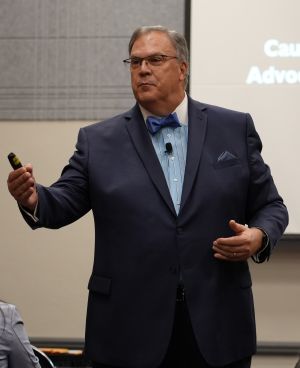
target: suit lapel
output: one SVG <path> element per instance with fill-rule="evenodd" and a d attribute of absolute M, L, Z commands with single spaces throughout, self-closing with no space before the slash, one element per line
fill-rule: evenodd
<path fill-rule="evenodd" d="M 145 168 L 148 173 L 150 178 L 171 211 L 176 217 L 176 213 L 164 174 L 154 148 L 150 137 L 148 132 L 142 115 L 137 104 L 129 113 L 125 115 L 126 121 L 126 127 L 128 131 L 129 135 L 138 154 Z"/>
<path fill-rule="evenodd" d="M 189 98 L 189 103 L 188 108 L 189 114 L 189 118 L 188 125 L 189 123 L 188 134 L 188 143 L 186 164 L 184 180 L 182 193 L 181 204 L 181 211 L 184 206 L 191 191 L 195 180 L 199 165 L 203 147 L 206 133 L 207 121 L 206 106 Z"/>

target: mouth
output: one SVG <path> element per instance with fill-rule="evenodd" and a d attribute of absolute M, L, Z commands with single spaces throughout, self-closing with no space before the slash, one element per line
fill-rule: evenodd
<path fill-rule="evenodd" d="M 151 82 L 146 82 L 142 81 L 144 82 L 138 82 L 138 87 L 142 87 L 155 86 L 155 84 Z"/>

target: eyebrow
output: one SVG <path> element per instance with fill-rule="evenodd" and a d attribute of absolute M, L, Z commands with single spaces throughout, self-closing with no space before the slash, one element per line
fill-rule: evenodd
<path fill-rule="evenodd" d="M 166 55 L 166 53 L 162 52 L 154 52 L 156 53 L 152 53 L 148 55 L 144 56 L 139 56 L 132 54 L 131 53 L 130 58 L 135 58 L 133 57 L 139 58 L 143 58 L 151 56 L 160 55 Z"/>

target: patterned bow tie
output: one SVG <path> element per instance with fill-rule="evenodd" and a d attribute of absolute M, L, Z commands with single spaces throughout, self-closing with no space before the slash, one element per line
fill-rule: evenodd
<path fill-rule="evenodd" d="M 149 132 L 153 135 L 157 133 L 161 128 L 166 127 L 172 127 L 176 128 L 181 126 L 178 120 L 176 112 L 175 114 L 171 114 L 164 118 L 159 118 L 152 116 L 148 116 L 146 120 L 146 122 Z"/>

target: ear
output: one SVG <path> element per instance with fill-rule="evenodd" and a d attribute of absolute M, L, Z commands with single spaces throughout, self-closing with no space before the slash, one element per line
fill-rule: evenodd
<path fill-rule="evenodd" d="M 188 68 L 188 64 L 187 63 L 183 61 L 184 62 L 181 62 L 179 66 L 180 68 L 180 75 L 179 80 L 181 81 L 185 80 L 185 79 L 187 72 Z"/>

